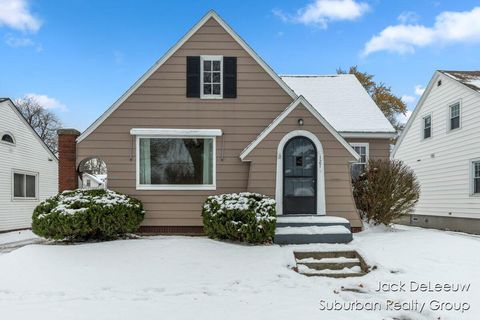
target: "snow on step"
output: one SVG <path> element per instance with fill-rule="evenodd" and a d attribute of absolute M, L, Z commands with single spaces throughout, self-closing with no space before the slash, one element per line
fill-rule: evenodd
<path fill-rule="evenodd" d="M 342 224 L 347 224 L 350 222 L 346 219 L 341 217 L 329 216 L 316 216 L 312 215 L 310 216 L 281 216 L 277 217 L 277 222 L 284 223 L 328 223 L 335 224 L 333 223 Z"/>
<path fill-rule="evenodd" d="M 278 235 L 309 235 L 336 234 L 350 234 L 351 232 L 345 226 L 339 225 L 335 225 L 333 226 L 316 226 L 294 227 L 282 227 L 276 228 L 275 234 Z"/>
<path fill-rule="evenodd" d="M 361 267 L 360 266 L 356 266 L 349 268 L 345 268 L 336 270 L 332 269 L 324 269 L 320 270 L 309 268 L 309 267 L 305 265 L 300 264 L 299 263 L 298 268 L 299 273 L 314 274 L 333 274 L 331 275 L 338 274 L 355 274 L 362 273 Z"/>
<path fill-rule="evenodd" d="M 317 259 L 310 257 L 309 258 L 297 259 L 297 263 L 358 263 L 361 261 L 357 258 L 349 258 L 345 257 L 327 258 Z"/>

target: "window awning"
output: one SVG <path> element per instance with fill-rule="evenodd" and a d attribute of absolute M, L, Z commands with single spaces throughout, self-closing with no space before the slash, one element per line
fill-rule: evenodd
<path fill-rule="evenodd" d="M 144 136 L 151 136 L 174 137 L 207 137 L 222 136 L 222 129 L 182 129 L 160 128 L 133 128 L 129 131 L 131 135 Z"/>

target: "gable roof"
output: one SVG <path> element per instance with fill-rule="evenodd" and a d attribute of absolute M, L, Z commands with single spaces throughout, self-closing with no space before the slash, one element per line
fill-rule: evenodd
<path fill-rule="evenodd" d="M 172 47 L 139 79 L 108 109 L 92 124 L 76 139 L 78 143 L 87 137 L 91 133 L 133 93 L 137 89 L 160 67 L 193 35 L 210 19 L 213 19 L 221 25 L 225 30 L 243 49 L 247 51 L 256 62 L 271 76 L 273 80 L 277 82 L 282 89 L 294 99 L 298 97 L 293 91 L 253 49 L 218 15 L 215 11 L 211 10 L 196 24 Z"/>
<path fill-rule="evenodd" d="M 333 75 L 281 75 L 281 78 L 293 89 L 296 94 L 304 96 L 323 117 L 339 132 L 385 133 L 389 134 L 393 137 L 396 131 L 355 76 L 351 74 L 337 74 Z"/>
<path fill-rule="evenodd" d="M 457 71 L 437 70 L 441 73 L 453 79 L 470 88 L 480 93 L 480 71 Z"/>
<path fill-rule="evenodd" d="M 300 96 L 292 102 L 275 120 L 258 135 L 256 139 L 251 142 L 241 153 L 240 156 L 241 160 L 243 160 L 254 150 L 256 146 L 286 118 L 298 105 L 302 104 L 308 111 L 312 113 L 323 126 L 348 150 L 357 161 L 361 158 L 354 150 L 350 145 L 330 124 L 303 96 Z"/>
<path fill-rule="evenodd" d="M 421 109 L 425 100 L 429 94 L 437 80 L 439 76 L 444 75 L 446 76 L 445 79 L 452 81 L 460 85 L 463 85 L 470 89 L 480 93 L 480 90 L 476 90 L 472 85 L 468 85 L 464 82 L 468 81 L 465 79 L 461 80 L 461 77 L 457 78 L 456 77 L 459 73 L 466 74 L 475 74 L 480 72 L 476 71 L 449 71 L 437 70 L 433 75 L 418 102 L 412 114 L 408 120 L 395 145 L 391 153 L 392 159 L 395 155 L 403 140 Z"/>
<path fill-rule="evenodd" d="M 58 158 L 56 156 L 45 143 L 41 138 L 37 132 L 35 130 L 25 118 L 15 105 L 13 101 L 9 98 L 0 98 L 0 107 L 3 105 L 8 105 L 14 111 L 24 124 L 30 130 L 40 143 L 52 157 L 54 160 L 58 162 Z"/>

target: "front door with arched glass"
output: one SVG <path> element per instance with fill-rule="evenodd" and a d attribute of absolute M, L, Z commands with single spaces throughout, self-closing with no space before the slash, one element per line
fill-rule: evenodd
<path fill-rule="evenodd" d="M 283 214 L 316 214 L 317 182 L 317 151 L 313 142 L 308 138 L 302 136 L 298 136 L 289 140 L 285 145 L 283 151 Z"/>

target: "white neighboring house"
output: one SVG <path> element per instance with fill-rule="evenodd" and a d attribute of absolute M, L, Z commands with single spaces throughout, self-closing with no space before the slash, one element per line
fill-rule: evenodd
<path fill-rule="evenodd" d="M 20 113 L 9 98 L 0 98 L 0 226 L 0 231 L 31 228 L 31 218 L 34 208 L 43 200 L 56 194 L 58 189 L 58 160 Z"/>
<path fill-rule="evenodd" d="M 96 174 L 96 175 L 84 172 L 82 175 L 82 179 L 81 184 L 83 189 L 106 189 L 106 185 L 107 175 L 105 174 Z"/>
<path fill-rule="evenodd" d="M 480 71 L 436 71 L 433 76 L 408 122 L 393 151 L 392 158 L 402 160 L 413 169 L 421 185 L 421 195 L 414 213 L 410 218 L 410 224 L 426 227 L 480 233 Z"/>

